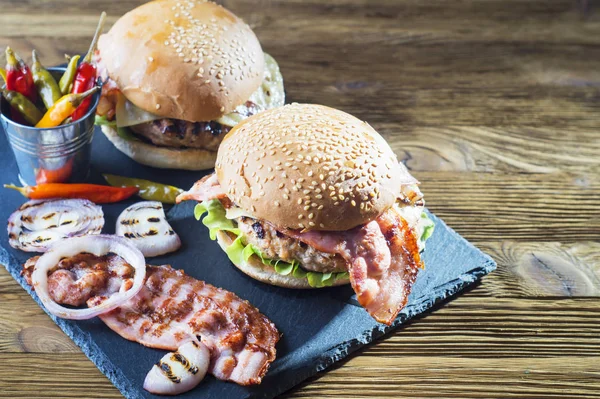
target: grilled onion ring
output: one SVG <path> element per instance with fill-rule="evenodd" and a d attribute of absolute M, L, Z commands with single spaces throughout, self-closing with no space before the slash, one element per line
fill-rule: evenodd
<path fill-rule="evenodd" d="M 67 319 L 80 320 L 89 319 L 110 311 L 116 308 L 134 296 L 142 289 L 146 273 L 145 259 L 141 252 L 131 243 L 127 239 L 110 235 L 94 235 L 69 238 L 57 243 L 48 251 L 38 259 L 31 277 L 32 284 L 38 296 L 48 312 L 56 316 Z M 97 256 L 113 253 L 121 257 L 134 268 L 135 272 L 133 286 L 128 290 L 123 290 L 123 284 L 120 290 L 97 306 L 83 309 L 72 309 L 61 306 L 50 297 L 48 286 L 48 274 L 59 262 L 62 258 L 74 256 L 83 252 L 91 253 Z"/>
<path fill-rule="evenodd" d="M 31 200 L 25 203 L 9 216 L 8 223 L 8 230 L 9 244 L 14 248 L 29 252 L 45 252 L 56 242 L 68 237 L 99 234 L 104 224 L 104 215 L 101 207 L 88 200 L 82 199 L 50 199 L 46 200 Z"/>

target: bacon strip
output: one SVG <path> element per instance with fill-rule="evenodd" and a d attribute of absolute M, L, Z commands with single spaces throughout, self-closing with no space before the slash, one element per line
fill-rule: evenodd
<path fill-rule="evenodd" d="M 375 220 L 357 228 L 342 232 L 310 231 L 306 232 L 288 231 L 283 232 L 323 252 L 340 254 L 348 263 L 351 284 L 357 295 L 358 302 L 379 322 L 390 325 L 406 303 L 421 264 L 416 237 L 406 221 L 392 208 Z"/>
<path fill-rule="evenodd" d="M 219 379 L 232 381 L 242 385 L 259 384 L 275 357 L 275 345 L 279 339 L 279 334 L 274 324 L 249 303 L 241 299 L 232 293 L 187 276 L 183 271 L 174 269 L 169 266 L 148 266 L 145 286 L 139 294 L 123 306 L 109 313 L 100 316 L 107 326 L 124 338 L 140 343 L 146 346 L 174 351 L 184 343 L 198 336 L 209 347 L 211 354 L 209 372 Z"/>
<path fill-rule="evenodd" d="M 232 293 L 187 276 L 183 271 L 174 269 L 169 266 L 147 266 L 146 280 L 141 291 L 119 308 L 99 316 L 107 326 L 124 338 L 150 347 L 174 351 L 187 342 L 198 339 L 209 348 L 211 355 L 209 372 L 219 379 L 232 381 L 242 385 L 259 384 L 276 356 L 275 346 L 279 339 L 279 334 L 274 324 L 247 301 L 241 299 Z M 62 260 L 61 265 L 79 279 L 74 283 L 73 278 L 64 278 L 65 269 L 59 269 L 49 276 L 50 294 L 55 301 L 66 304 L 96 306 L 108 298 L 105 293 L 114 291 L 112 280 L 127 278 L 130 268 L 110 257 L 99 257 L 89 254 L 81 254 L 74 257 Z M 39 257 L 32 257 L 24 264 L 22 274 L 31 286 L 31 274 Z M 109 280 L 96 278 L 100 272 L 102 276 L 110 274 Z"/>
<path fill-rule="evenodd" d="M 216 173 L 209 174 L 196 182 L 188 191 L 181 194 L 175 199 L 177 203 L 188 200 L 195 200 L 199 202 L 207 200 L 218 199 L 226 197 L 226 193 L 218 181 Z"/>

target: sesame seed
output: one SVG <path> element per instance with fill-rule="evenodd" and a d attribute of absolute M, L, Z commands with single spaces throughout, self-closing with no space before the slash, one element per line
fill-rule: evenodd
<path fill-rule="evenodd" d="M 156 104 L 155 108 L 158 110 L 162 107 L 161 106 L 160 104 Z"/>

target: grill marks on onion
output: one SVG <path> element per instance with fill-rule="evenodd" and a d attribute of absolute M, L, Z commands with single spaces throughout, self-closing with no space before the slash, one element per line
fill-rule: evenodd
<path fill-rule="evenodd" d="M 45 252 L 56 242 L 69 237 L 80 236 L 90 234 L 99 234 L 104 224 L 104 217 L 101 207 L 87 200 L 79 199 L 53 199 L 49 200 L 32 200 L 25 203 L 10 216 L 8 222 L 8 229 L 9 244 L 13 247 L 28 252 Z"/>
<path fill-rule="evenodd" d="M 139 250 L 147 257 L 157 256 L 175 251 L 181 246 L 181 242 L 178 236 L 168 223 L 161 203 L 152 201 L 143 201 L 130 206 L 122 212 L 117 221 L 116 228 L 116 234 L 130 239 Z"/>
<path fill-rule="evenodd" d="M 179 347 L 177 351 L 166 354 L 148 373 L 144 382 L 144 389 L 154 394 L 167 395 L 174 395 L 185 392 L 193 388 L 199 384 L 207 373 L 210 362 L 210 352 L 207 346 L 200 342 L 189 341 Z"/>

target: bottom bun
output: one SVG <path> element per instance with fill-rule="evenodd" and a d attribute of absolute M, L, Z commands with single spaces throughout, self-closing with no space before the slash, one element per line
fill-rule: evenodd
<path fill-rule="evenodd" d="M 249 259 L 241 264 L 235 264 L 236 267 L 247 275 L 261 282 L 285 288 L 302 289 L 313 289 L 316 287 L 311 287 L 306 278 L 297 278 L 290 275 L 285 276 L 279 274 L 271 267 L 263 263 L 257 255 L 252 255 Z M 217 231 L 217 240 L 221 248 L 224 250 L 232 244 L 236 236 L 224 231 Z M 350 283 L 349 278 L 334 281 L 333 286 L 338 286 Z"/>
<path fill-rule="evenodd" d="M 120 137 L 115 129 L 109 126 L 101 126 L 101 130 L 105 135 L 117 149 L 137 162 L 146 165 L 158 168 L 169 169 L 202 170 L 213 168 L 215 164 L 217 152 L 200 149 L 190 148 L 181 149 L 157 146 L 140 141 L 132 140 L 128 140 Z"/>

